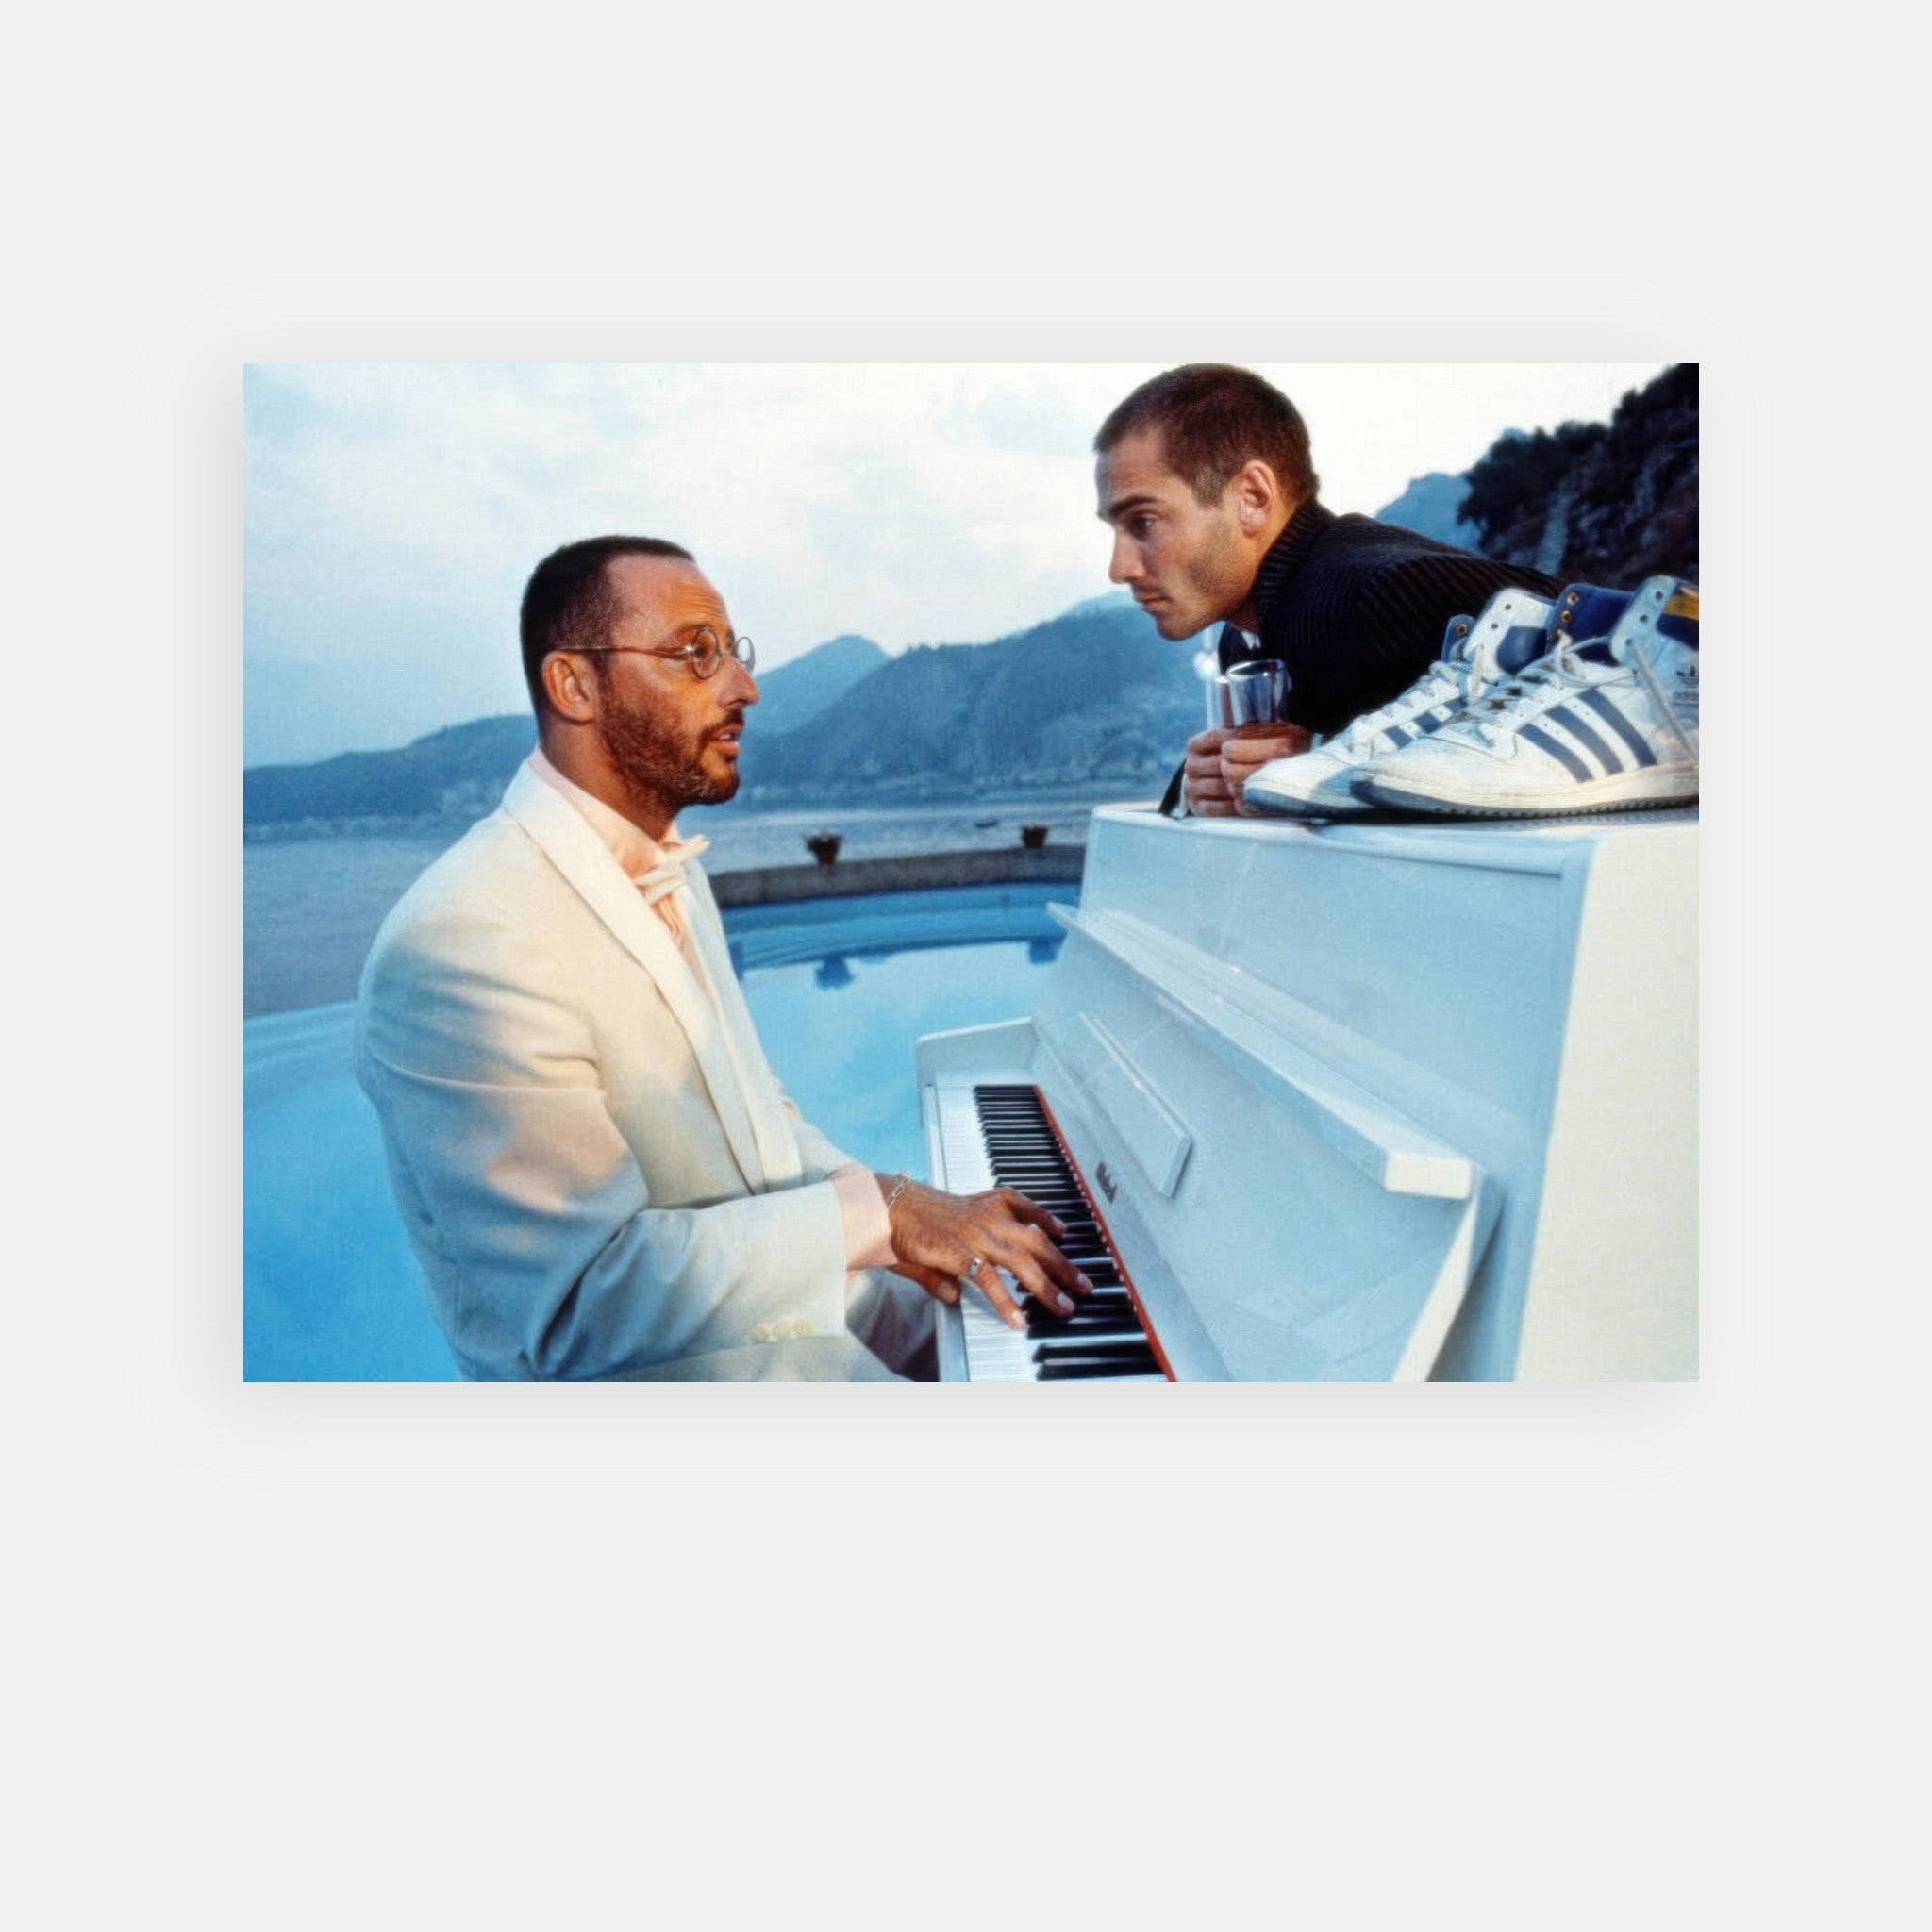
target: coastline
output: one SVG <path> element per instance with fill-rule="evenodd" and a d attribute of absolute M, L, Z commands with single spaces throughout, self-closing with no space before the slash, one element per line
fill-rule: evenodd
<path fill-rule="evenodd" d="M 723 808 L 691 813 L 681 829 L 711 840 L 704 869 L 721 906 L 758 905 L 889 891 L 1035 881 L 1078 883 L 1092 806 L 1108 801 L 1089 788 L 1082 796 L 994 798 L 910 807 L 870 805 L 759 811 Z M 324 837 L 248 840 L 244 844 L 243 1019 L 353 1000 L 364 958 L 384 916 L 423 870 L 469 828 L 467 823 L 398 831 L 339 831 Z M 838 862 L 823 867 L 806 858 L 805 840 L 819 828 L 837 830 L 842 841 Z M 1019 828 L 1028 824 L 1047 826 L 1045 843 L 1036 851 L 1022 847 Z"/>

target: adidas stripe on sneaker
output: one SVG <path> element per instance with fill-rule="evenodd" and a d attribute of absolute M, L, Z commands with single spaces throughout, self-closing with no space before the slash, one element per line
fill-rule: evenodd
<path fill-rule="evenodd" d="M 1548 655 L 1472 704 L 1460 718 L 1429 738 L 1396 749 L 1358 774 L 1356 788 L 1369 803 L 1393 808 L 1456 815 L 1559 815 L 1692 803 L 1698 796 L 1698 591 L 1675 578 L 1655 576 L 1626 595 L 1574 587 L 1563 601 L 1602 632 L 1582 638 L 1564 627 Z"/>
<path fill-rule="evenodd" d="M 1462 615 L 1449 621 L 1440 658 L 1413 685 L 1386 706 L 1357 719 L 1328 741 L 1311 750 L 1261 766 L 1244 784 L 1242 798 L 1256 812 L 1280 816 L 1343 816 L 1372 810 L 1373 805 L 1356 794 L 1355 779 L 1373 760 L 1432 734 L 1462 714 L 1472 699 L 1541 656 L 1545 646 L 1544 627 L 1555 607 L 1525 591 L 1511 588 L 1492 595 L 1476 620 Z"/>

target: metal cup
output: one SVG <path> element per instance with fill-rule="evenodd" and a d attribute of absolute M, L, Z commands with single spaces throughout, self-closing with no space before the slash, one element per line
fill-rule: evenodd
<path fill-rule="evenodd" d="M 1241 661 L 1214 679 L 1211 688 L 1218 726 L 1248 735 L 1257 727 L 1270 727 L 1282 720 L 1287 688 L 1286 665 L 1280 660 L 1269 658 Z"/>

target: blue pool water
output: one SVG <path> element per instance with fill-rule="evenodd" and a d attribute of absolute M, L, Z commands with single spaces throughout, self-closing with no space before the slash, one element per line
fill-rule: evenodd
<path fill-rule="evenodd" d="M 732 909 L 724 916 L 748 1002 L 774 1068 L 802 1110 L 854 1157 L 883 1172 L 926 1170 L 913 1074 L 913 1044 L 921 1034 L 1015 1018 L 1031 1011 L 1060 937 L 1046 904 L 1077 896 L 1076 887 L 1014 885 Z M 413 1257 L 390 1201 L 377 1123 L 350 1072 L 351 1006 L 334 1005 L 244 1023 L 244 1374 L 251 1379 L 450 1380 L 453 1373 L 441 1335 L 428 1314 Z"/>

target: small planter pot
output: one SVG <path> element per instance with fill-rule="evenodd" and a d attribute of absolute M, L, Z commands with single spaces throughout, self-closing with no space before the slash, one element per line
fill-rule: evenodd
<path fill-rule="evenodd" d="M 829 831 L 821 831 L 806 837 L 805 844 L 820 865 L 832 865 L 836 860 L 842 841 L 840 834 Z"/>
<path fill-rule="evenodd" d="M 1041 849 L 1044 844 L 1048 835 L 1048 826 L 1041 824 L 1026 824 L 1022 826 L 1020 836 L 1023 846 L 1027 849 Z"/>

